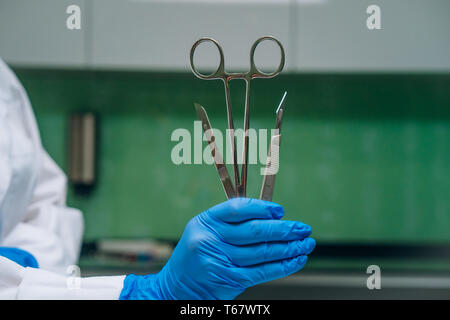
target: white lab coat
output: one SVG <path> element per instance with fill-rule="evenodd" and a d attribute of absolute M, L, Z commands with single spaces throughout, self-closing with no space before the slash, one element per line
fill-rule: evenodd
<path fill-rule="evenodd" d="M 80 285 L 73 285 L 76 281 L 67 274 L 67 268 L 77 262 L 82 237 L 83 223 L 81 212 L 66 206 L 66 176 L 48 155 L 42 147 L 36 122 L 25 91 L 13 73 L 0 58 L 0 246 L 16 247 L 30 252 L 37 259 L 40 269 L 25 268 L 6 258 L 0 256 L 0 299 L 117 299 L 123 286 L 124 276 L 82 278 Z"/>

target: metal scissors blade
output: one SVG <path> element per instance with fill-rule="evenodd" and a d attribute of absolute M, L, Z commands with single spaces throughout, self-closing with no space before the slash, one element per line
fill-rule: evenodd
<path fill-rule="evenodd" d="M 205 110 L 200 104 L 194 103 L 195 108 L 199 119 L 202 123 L 202 127 L 210 148 L 211 149 L 211 153 L 223 187 L 225 192 L 228 199 L 232 198 L 236 196 L 236 192 L 231 180 L 226 166 L 223 159 L 222 155 L 218 149 L 215 140 L 209 119 Z"/>
<path fill-rule="evenodd" d="M 276 123 L 275 127 L 276 133 L 272 136 L 271 141 L 269 148 L 266 166 L 264 173 L 263 181 L 260 194 L 260 200 L 272 201 L 274 189 L 275 179 L 277 173 L 279 169 L 279 151 L 281 139 L 281 128 L 285 102 L 287 92 L 285 92 L 278 107 L 276 111 Z"/>

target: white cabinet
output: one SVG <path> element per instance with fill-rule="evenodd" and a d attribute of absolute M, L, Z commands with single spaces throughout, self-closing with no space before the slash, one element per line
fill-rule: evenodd
<path fill-rule="evenodd" d="M 41 0 L 37 1 L 27 0 L 1 0 L 0 5 L 0 56 L 12 65 L 24 66 L 73 67 L 82 67 L 86 65 L 85 36 L 84 13 L 85 5 L 85 0 Z M 66 20 L 68 16 L 66 12 L 67 7 L 73 4 L 77 5 L 82 9 L 81 20 L 81 30 L 69 30 L 66 26 Z"/>
<path fill-rule="evenodd" d="M 258 38 L 267 34 L 275 36 L 284 44 L 287 56 L 290 52 L 289 33 L 289 1 L 261 1 L 186 1 L 104 0 L 98 0 L 94 2 L 93 19 L 93 32 L 92 65 L 96 68 L 171 70 L 183 71 L 189 69 L 189 51 L 194 42 L 202 37 L 212 37 L 220 43 L 224 52 L 226 69 L 243 71 L 249 69 L 249 53 L 252 43 Z M 278 66 L 279 51 L 274 55 L 264 54 L 262 49 L 258 55 L 260 67 Z M 209 57 L 203 54 L 195 57 L 207 67 L 218 66 L 218 54 L 208 49 Z M 272 52 L 278 48 L 267 46 L 266 49 Z M 206 48 L 200 51 L 206 54 Z"/>
<path fill-rule="evenodd" d="M 450 1 L 446 0 L 296 0 L 295 40 L 295 70 L 300 71 L 450 71 Z M 369 30 L 366 24 L 367 16 L 366 9 L 373 4 L 378 5 L 381 11 L 381 30 Z"/>
<path fill-rule="evenodd" d="M 361 71 L 418 72 L 450 72 L 450 0 L 223 0 L 0 0 L 0 56 L 13 65 L 24 66 L 165 71 L 189 71 L 189 52 L 193 42 L 204 36 L 215 38 L 223 46 L 226 70 L 243 71 L 249 67 L 249 51 L 252 43 L 258 38 L 265 35 L 273 35 L 283 43 L 286 55 L 285 71 L 298 72 L 357 72 Z M 256 53 L 257 64 L 267 71 L 276 67 L 279 61 L 279 48 L 262 45 Z M 67 7 L 74 4 L 81 7 L 81 30 L 70 30 L 66 28 Z M 381 10 L 381 30 L 369 30 L 366 25 L 367 6 L 377 4 Z M 210 48 L 200 48 L 198 59 L 206 67 L 212 68 L 218 65 L 218 53 Z"/>

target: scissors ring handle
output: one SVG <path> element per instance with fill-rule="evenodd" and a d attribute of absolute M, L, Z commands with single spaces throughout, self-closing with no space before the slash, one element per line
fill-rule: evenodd
<path fill-rule="evenodd" d="M 198 78 L 203 79 L 209 80 L 214 79 L 221 79 L 225 77 L 224 64 L 224 55 L 221 47 L 217 41 L 211 38 L 201 38 L 193 44 L 193 45 L 190 52 L 190 66 L 192 71 Z M 220 63 L 216 71 L 211 74 L 207 75 L 200 73 L 197 69 L 194 64 L 194 55 L 195 51 L 199 45 L 204 42 L 212 42 L 218 49 L 220 56 Z"/>
<path fill-rule="evenodd" d="M 265 36 L 255 41 L 251 48 L 250 53 L 250 70 L 251 78 L 271 78 L 276 76 L 283 70 L 285 62 L 285 54 L 284 49 L 280 41 L 275 38 L 271 36 Z M 281 58 L 280 63 L 278 67 L 274 72 L 270 73 L 265 73 L 258 69 L 254 61 L 254 56 L 256 48 L 260 43 L 267 40 L 269 41 L 273 41 L 279 46 L 281 53 Z"/>

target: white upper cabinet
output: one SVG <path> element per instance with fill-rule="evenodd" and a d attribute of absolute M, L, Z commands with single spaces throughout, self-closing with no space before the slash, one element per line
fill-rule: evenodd
<path fill-rule="evenodd" d="M 295 28 L 295 69 L 300 72 L 306 71 L 450 71 L 450 1 L 446 0 L 297 0 Z M 374 4 L 379 5 L 381 29 L 368 30 L 367 19 L 375 12 L 367 13 L 367 8 Z"/>
<path fill-rule="evenodd" d="M 85 4 L 83 0 L 0 0 L 0 55 L 7 63 L 18 66 L 45 67 L 86 67 L 86 58 L 84 24 L 85 19 L 84 14 Z M 68 29 L 66 22 L 69 15 L 65 12 L 70 5 L 77 5 L 81 10 L 81 29 Z"/>
<path fill-rule="evenodd" d="M 286 56 L 285 71 L 296 72 L 406 72 L 450 72 L 450 0 L 164 0 L 0 0 L 0 54 L 7 62 L 17 66 L 25 66 L 163 71 L 189 71 L 189 54 L 192 44 L 201 37 L 212 37 L 220 43 L 224 52 L 226 71 L 248 71 L 250 47 L 257 38 L 270 34 L 280 40 L 284 47 Z M 255 55 L 257 65 L 265 71 L 274 70 L 278 65 L 280 56 L 278 47 L 268 42 L 262 42 Z M 217 48 L 202 44 L 195 56 L 195 61 L 199 66 L 212 71 L 218 64 Z M 71 30 L 67 28 L 67 7 L 75 4 L 81 8 L 81 30 Z M 366 13 L 371 4 L 379 7 L 380 29 L 369 30 L 366 22 L 375 12 Z"/>
<path fill-rule="evenodd" d="M 289 32 L 289 1 L 209 1 L 201 0 L 193 1 L 171 0 L 167 1 L 123 0 L 96 0 L 93 6 L 93 42 L 92 63 L 95 68 L 109 68 L 171 70 L 184 71 L 189 69 L 189 52 L 194 42 L 203 37 L 211 37 L 219 42 L 224 52 L 225 69 L 243 71 L 249 68 L 249 57 L 250 47 L 257 38 L 271 34 L 283 43 L 287 57 L 290 53 Z M 256 57 L 259 66 L 268 71 L 278 66 L 280 56 L 278 48 L 267 43 L 257 48 Z M 218 53 L 216 48 L 206 46 L 200 46 L 194 60 L 201 66 L 212 68 L 218 66 Z"/>

